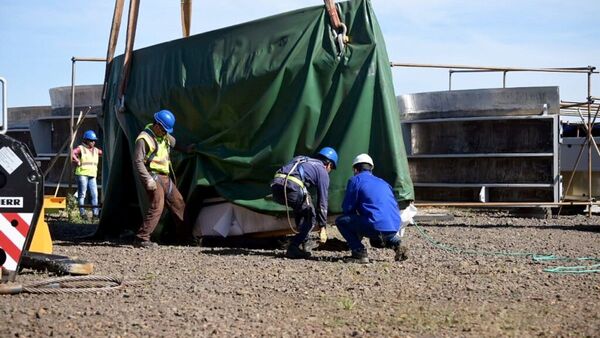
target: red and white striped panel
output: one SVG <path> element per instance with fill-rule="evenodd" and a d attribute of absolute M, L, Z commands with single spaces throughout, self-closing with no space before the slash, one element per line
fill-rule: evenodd
<path fill-rule="evenodd" d="M 33 217 L 33 213 L 0 213 L 0 247 L 6 254 L 6 262 L 1 266 L 5 269 L 12 271 L 16 271 L 18 262 L 24 247 L 28 232 L 30 228 L 30 224 Z"/>

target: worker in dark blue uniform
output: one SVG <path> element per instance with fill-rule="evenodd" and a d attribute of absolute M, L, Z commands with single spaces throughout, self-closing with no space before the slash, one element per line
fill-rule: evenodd
<path fill-rule="evenodd" d="M 392 248 L 395 252 L 395 260 L 399 261 L 407 259 L 407 248 L 401 245 L 401 239 L 399 233 L 401 222 L 399 207 L 390 185 L 382 179 L 375 176 L 372 172 L 374 165 L 372 158 L 367 154 L 360 154 L 353 161 L 353 167 L 354 175 L 348 182 L 342 208 L 344 214 L 336 219 L 337 228 L 347 242 L 352 254 L 348 261 L 363 263 L 369 263 L 367 250 L 361 242 L 363 237 L 369 238 L 372 247 L 385 248 Z"/>
<path fill-rule="evenodd" d="M 277 171 L 271 185 L 272 192 L 274 201 L 288 207 L 288 221 L 292 228 L 289 216 L 289 208 L 293 209 L 297 233 L 292 239 L 285 254 L 287 258 L 310 258 L 310 251 L 307 247 L 308 234 L 316 225 L 322 228 L 326 227 L 328 204 L 329 173 L 336 168 L 338 161 L 338 156 L 334 148 L 326 147 L 319 151 L 315 158 L 304 156 L 298 156 Z M 308 189 L 312 187 L 316 189 L 316 211 Z"/>

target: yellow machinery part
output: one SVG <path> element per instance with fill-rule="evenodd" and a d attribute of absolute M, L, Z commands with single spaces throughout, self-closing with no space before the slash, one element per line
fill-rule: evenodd
<path fill-rule="evenodd" d="M 44 208 L 47 209 L 65 209 L 66 207 L 66 198 L 64 197 L 57 197 L 50 195 L 48 196 L 44 196 Z"/>
<path fill-rule="evenodd" d="M 52 254 L 53 250 L 52 240 L 47 222 L 45 221 L 43 211 L 38 219 L 33 237 L 29 247 L 28 251 L 33 252 L 49 254 Z"/>
<path fill-rule="evenodd" d="M 28 251 L 39 253 L 52 254 L 53 251 L 52 240 L 47 222 L 45 220 L 45 213 L 46 209 L 64 209 L 66 205 L 66 200 L 64 197 L 44 196 L 44 203 L 38 219 L 33 237 L 30 245 Z"/>
<path fill-rule="evenodd" d="M 23 254 L 21 261 L 21 267 L 41 271 L 46 271 L 56 273 L 61 275 L 65 274 L 78 275 L 88 275 L 93 273 L 93 264 L 79 259 L 72 259 L 66 256 L 54 255 L 53 253 L 52 240 L 47 222 L 45 220 L 45 212 L 51 209 L 65 209 L 66 205 L 66 198 L 62 197 L 45 196 L 44 203 L 40 216 L 37 222 L 35 231 L 31 242 L 28 251 Z M 4 291 L 0 288 L 0 295 Z M 8 290 L 9 293 L 15 290 Z"/>

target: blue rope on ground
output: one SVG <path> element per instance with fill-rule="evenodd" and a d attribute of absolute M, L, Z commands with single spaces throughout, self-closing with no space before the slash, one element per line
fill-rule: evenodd
<path fill-rule="evenodd" d="M 429 235 L 422 227 L 415 223 L 414 226 L 422 236 L 424 238 L 432 245 L 447 252 L 459 254 L 496 256 L 515 257 L 529 257 L 535 262 L 566 261 L 572 262 L 575 261 L 583 261 L 600 262 L 600 258 L 588 257 L 580 257 L 576 258 L 562 257 L 550 254 L 539 254 L 527 252 L 504 252 L 498 251 L 494 252 L 468 249 L 463 249 L 448 245 L 436 240 Z M 551 273 L 574 274 L 600 273 L 600 263 L 599 264 L 570 266 L 560 266 L 542 269 L 545 272 Z"/>

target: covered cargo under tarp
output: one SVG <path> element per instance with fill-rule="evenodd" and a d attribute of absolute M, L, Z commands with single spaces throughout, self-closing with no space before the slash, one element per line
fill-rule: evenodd
<path fill-rule="evenodd" d="M 414 200 L 401 131 L 398 110 L 393 89 L 391 70 L 383 38 L 369 1 L 353 0 L 339 3 L 340 18 L 347 25 L 349 40 L 343 56 L 339 58 L 325 6 L 311 7 L 137 50 L 133 54 L 132 64 L 122 112 L 118 112 L 118 89 L 123 67 L 123 56 L 115 58 L 110 69 L 104 112 L 104 179 L 102 183 L 105 194 L 100 233 L 118 233 L 125 228 L 136 229 L 140 223 L 145 194 L 132 169 L 133 146 L 137 135 L 159 109 L 170 109 L 177 118 L 174 134 L 179 144 L 196 144 L 194 154 L 172 154 L 178 185 L 187 203 L 186 216 L 194 220 L 206 198 L 221 197 L 232 203 L 266 214 L 280 213 L 285 209 L 270 200 L 270 182 L 276 169 L 297 154 L 314 155 L 323 145 L 338 149 L 340 165 L 331 175 L 329 208 L 331 213 L 339 213 L 347 181 L 352 176 L 351 161 L 358 153 L 367 152 L 374 158 L 377 174 L 391 184 L 399 201 Z"/>

